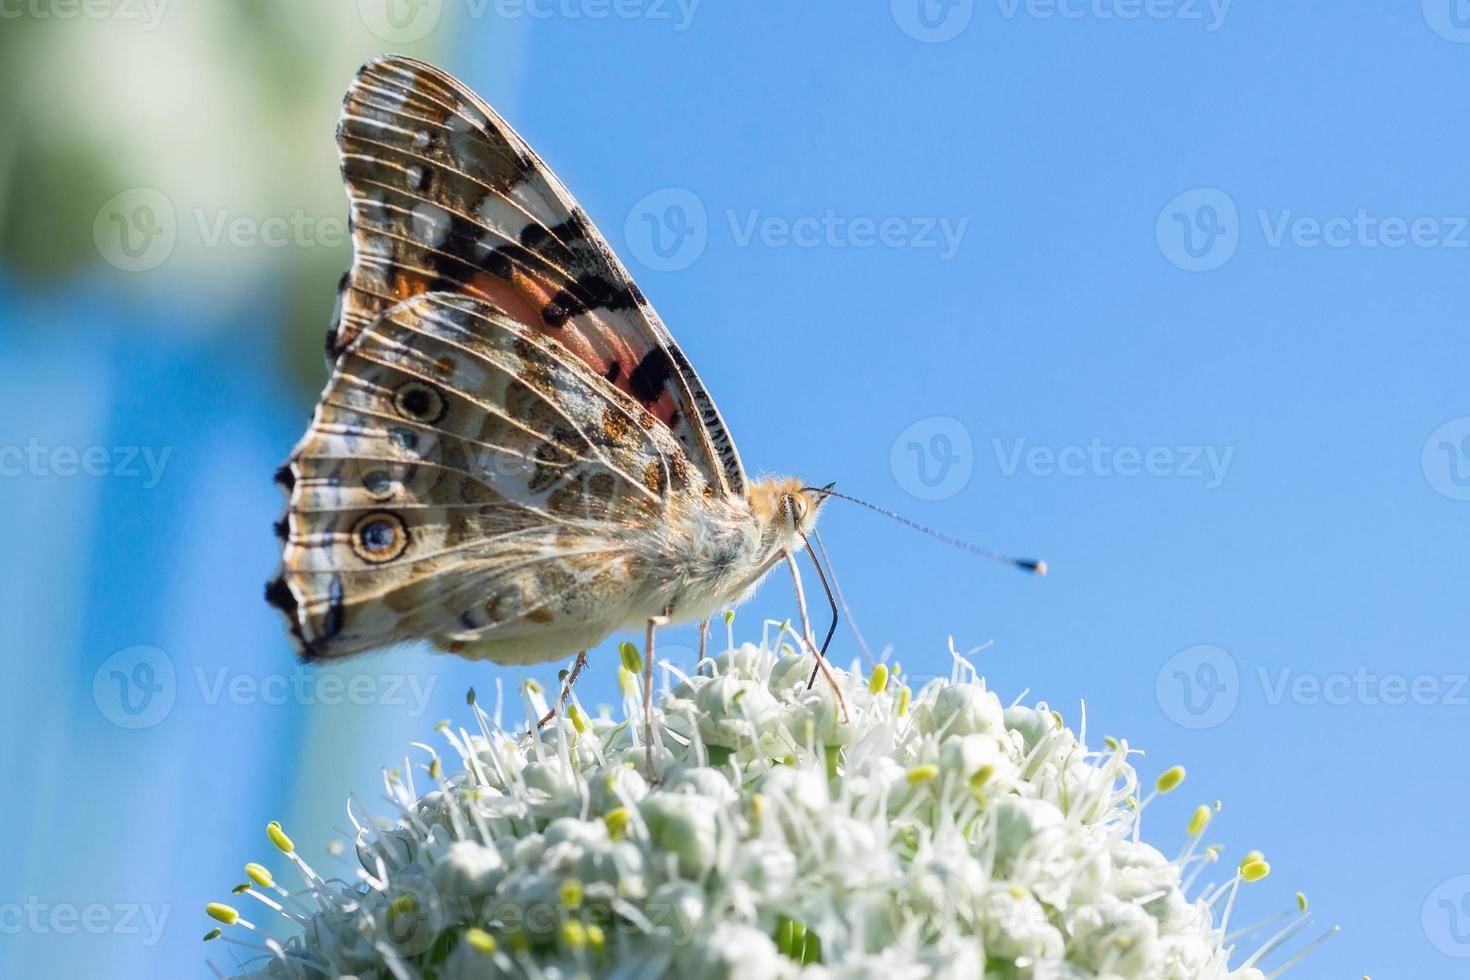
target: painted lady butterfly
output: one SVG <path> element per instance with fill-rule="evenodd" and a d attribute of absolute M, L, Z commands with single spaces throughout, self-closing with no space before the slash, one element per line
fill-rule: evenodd
<path fill-rule="evenodd" d="M 646 670 L 651 671 L 653 628 L 672 619 L 699 621 L 747 596 L 778 562 L 801 550 L 827 494 L 789 478 L 748 481 L 723 420 L 690 363 L 584 212 L 530 148 L 482 101 L 454 78 L 422 62 L 389 55 L 363 66 L 347 93 L 337 135 L 351 208 L 355 260 L 340 284 L 339 312 L 326 344 L 331 373 L 308 430 L 276 477 L 290 500 L 277 532 L 284 542 L 282 570 L 266 589 L 304 659 L 334 659 L 403 641 L 427 639 L 443 651 L 510 664 L 532 664 L 583 651 L 622 627 L 647 627 Z"/>

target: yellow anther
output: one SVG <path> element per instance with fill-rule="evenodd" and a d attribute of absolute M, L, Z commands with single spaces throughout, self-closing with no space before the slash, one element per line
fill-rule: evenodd
<path fill-rule="evenodd" d="M 888 682 L 889 674 L 888 669 L 885 665 L 880 663 L 874 667 L 868 685 L 870 693 L 874 694 L 878 694 L 885 690 Z"/>
<path fill-rule="evenodd" d="M 568 708 L 568 715 L 576 731 L 580 734 L 585 734 L 590 724 L 590 721 L 580 707 L 575 703 L 571 703 Z"/>
<path fill-rule="evenodd" d="M 614 840 L 621 840 L 625 835 L 630 819 L 629 811 L 624 807 L 618 807 L 605 814 L 603 818 L 610 837 Z"/>
<path fill-rule="evenodd" d="M 938 776 L 939 772 L 938 766 L 932 763 L 925 763 L 910 768 L 905 776 L 909 784 L 918 784 L 930 780 Z"/>
<path fill-rule="evenodd" d="M 583 898 L 583 885 L 578 879 L 569 879 L 563 883 L 560 889 L 560 901 L 563 906 L 574 909 L 581 906 Z"/>
<path fill-rule="evenodd" d="M 206 906 L 206 913 L 212 918 L 228 926 L 233 926 L 239 919 L 239 912 L 231 906 L 221 903 L 210 902 Z"/>
<path fill-rule="evenodd" d="M 1245 865 L 1240 869 L 1242 877 L 1246 882 L 1254 882 L 1263 879 L 1270 874 L 1270 866 L 1265 860 L 1255 860 Z"/>
<path fill-rule="evenodd" d="M 1187 831 L 1192 836 L 1200 836 L 1208 826 L 1212 816 L 1212 809 L 1206 805 L 1200 805 L 1194 812 L 1188 824 Z"/>
<path fill-rule="evenodd" d="M 491 934 L 478 927 L 471 927 L 464 933 L 464 940 L 470 947 L 485 955 L 490 955 L 496 952 L 498 944 Z"/>
<path fill-rule="evenodd" d="M 911 690 L 906 684 L 900 688 L 897 714 L 900 716 L 906 716 L 911 700 Z"/>
<path fill-rule="evenodd" d="M 644 670 L 644 663 L 642 655 L 636 646 L 630 642 L 624 641 L 619 646 L 619 654 L 623 667 L 631 673 L 638 674 Z"/>
<path fill-rule="evenodd" d="M 257 863 L 249 863 L 244 866 L 246 874 L 254 883 L 264 888 L 273 888 L 275 883 L 271 874 L 265 867 Z"/>
<path fill-rule="evenodd" d="M 281 851 L 288 854 L 294 852 L 294 843 L 284 832 L 279 821 L 271 821 L 267 826 L 266 831 L 271 842 Z"/>
<path fill-rule="evenodd" d="M 1174 766 L 1162 774 L 1156 782 L 1156 788 L 1161 793 L 1168 793 L 1175 789 L 1184 781 L 1186 774 L 1184 767 L 1180 766 Z"/>

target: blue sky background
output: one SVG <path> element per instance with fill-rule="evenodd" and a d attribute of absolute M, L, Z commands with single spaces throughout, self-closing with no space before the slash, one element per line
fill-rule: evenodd
<path fill-rule="evenodd" d="M 992 642 L 978 662 L 1001 697 L 1039 699 L 1145 749 L 1145 777 L 1183 763 L 1190 778 L 1147 815 L 1151 838 L 1171 852 L 1197 803 L 1225 802 L 1210 834 L 1232 855 L 1263 849 L 1274 873 L 1246 893 L 1242 923 L 1288 907 L 1305 890 L 1321 927 L 1343 927 L 1293 977 L 1454 977 L 1470 959 L 1470 849 L 1464 829 L 1470 700 L 1470 331 L 1468 327 L 1470 10 L 1432 1 L 1391 5 L 1099 0 L 685 5 L 639 0 L 597 19 L 598 3 L 432 2 L 395 27 L 367 0 L 333 22 L 288 12 L 246 37 L 291 59 L 331 59 L 308 93 L 241 70 L 241 25 L 206 32 L 205 72 L 176 87 L 292 106 L 307 137 L 283 149 L 232 117 L 241 145 L 222 184 L 279 174 L 249 207 L 256 223 L 303 208 L 318 223 L 346 214 L 334 177 L 334 109 L 356 62 L 383 49 L 430 56 L 497 105 L 578 196 L 651 297 L 720 403 L 749 469 L 824 481 L 981 544 L 1050 561 L 1046 580 L 1017 575 L 837 501 L 821 527 L 865 635 L 918 675 L 948 672 L 947 636 L 962 649 Z M 160 191 L 176 209 L 178 249 L 154 268 L 123 273 L 106 241 L 58 280 L 0 267 L 0 446 L 105 447 L 106 474 L 61 476 L 28 463 L 0 480 L 10 525 L 0 573 L 11 650 L 1 699 L 5 907 L 107 906 L 100 935 L 49 922 L 0 937 L 0 976 L 201 974 L 203 906 L 239 880 L 241 863 L 268 856 L 264 822 L 284 819 L 306 855 L 322 855 L 350 790 L 374 801 L 379 771 L 442 716 L 462 716 L 464 688 L 515 682 L 515 672 L 400 651 L 337 670 L 373 686 L 364 704 L 335 704 L 322 675 L 299 673 L 259 586 L 273 570 L 279 497 L 271 483 L 324 376 L 317 350 L 340 265 L 296 237 L 282 248 L 202 243 L 195 211 L 232 205 L 179 178 L 169 156 L 193 151 L 190 117 L 150 119 L 175 141 L 137 141 L 126 182 L 89 189 L 83 225 L 54 233 L 88 240 L 92 211 L 131 186 Z M 146 40 L 136 25 L 29 18 L 32 33 L 160 52 L 188 42 L 198 17 L 168 8 Z M 738 634 L 793 613 L 786 583 L 774 581 L 737 620 Z M 169 454 L 156 480 L 126 475 L 121 453 L 131 446 Z M 614 678 L 610 643 L 579 690 L 585 702 L 607 700 Z M 273 286 L 291 273 L 307 283 L 304 313 Z M 121 82 L 92 98 L 140 104 Z"/>

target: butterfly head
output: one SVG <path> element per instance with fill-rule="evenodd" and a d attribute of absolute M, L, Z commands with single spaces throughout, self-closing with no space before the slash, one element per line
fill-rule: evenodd
<path fill-rule="evenodd" d="M 751 504 L 772 545 L 780 549 L 802 547 L 802 537 L 814 527 L 819 511 L 828 498 L 828 492 L 834 484 L 819 488 L 806 486 L 795 478 L 772 478 L 753 483 L 750 493 Z"/>

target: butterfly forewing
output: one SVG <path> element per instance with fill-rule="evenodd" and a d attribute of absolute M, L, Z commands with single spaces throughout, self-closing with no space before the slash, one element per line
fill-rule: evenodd
<path fill-rule="evenodd" d="M 364 66 L 348 92 L 337 137 L 352 211 L 355 258 L 341 288 L 339 315 L 327 343 L 330 356 L 339 357 L 374 318 L 395 303 L 429 290 L 477 295 L 534 330 L 552 337 L 590 369 L 630 396 L 671 431 L 689 459 L 718 491 L 737 496 L 745 492 L 745 477 L 733 443 L 709 395 L 655 313 L 583 211 L 529 147 L 483 102 L 451 77 L 424 63 L 390 56 Z"/>

